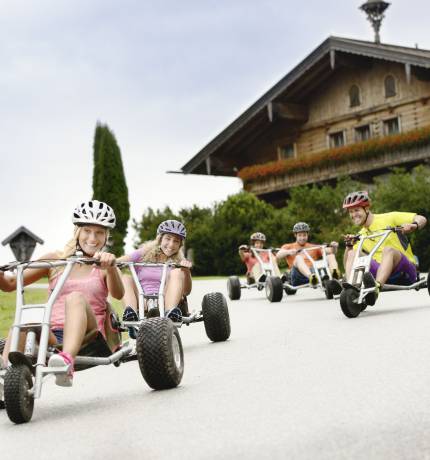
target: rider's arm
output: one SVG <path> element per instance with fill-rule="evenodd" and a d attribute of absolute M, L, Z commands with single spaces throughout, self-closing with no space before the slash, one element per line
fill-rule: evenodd
<path fill-rule="evenodd" d="M 402 233 L 411 233 L 416 231 L 422 228 L 426 225 L 427 221 L 427 219 L 423 216 L 421 216 L 417 214 L 415 214 L 415 215 L 412 222 L 404 224 L 401 225 L 402 231 Z"/>
<path fill-rule="evenodd" d="M 23 278 L 24 286 L 31 284 L 37 281 L 44 276 L 48 276 L 49 272 L 49 268 L 29 268 L 24 270 Z M 0 289 L 6 292 L 11 292 L 16 290 L 17 284 L 17 280 L 15 275 L 11 276 L 6 275 L 4 272 L 0 271 Z M 39 259 L 58 259 L 58 255 L 55 253 L 48 253 Z"/>
<path fill-rule="evenodd" d="M 287 256 L 294 255 L 298 252 L 297 251 L 296 249 L 288 249 L 282 248 L 277 252 L 276 256 L 277 260 L 279 260 L 283 259 Z"/>
<path fill-rule="evenodd" d="M 423 216 L 417 214 L 416 216 L 415 214 L 412 224 L 415 228 L 415 230 L 419 230 L 423 228 L 426 224 L 427 223 L 427 219 Z"/>
<path fill-rule="evenodd" d="M 277 253 L 276 255 L 276 259 L 279 260 L 280 260 L 286 257 L 287 254 L 285 253 L 288 252 L 284 249 L 280 249 Z"/>
<path fill-rule="evenodd" d="M 120 270 L 115 266 L 106 269 L 106 281 L 109 292 L 114 298 L 119 300 L 123 298 L 125 292 L 123 284 Z"/>
<path fill-rule="evenodd" d="M 119 262 L 138 262 L 144 256 L 147 249 L 143 246 L 129 254 L 124 255 L 116 259 Z"/>
<path fill-rule="evenodd" d="M 191 291 L 192 287 L 192 282 L 191 271 L 192 263 L 186 259 L 182 259 L 180 263 L 182 265 L 181 269 L 184 274 L 185 274 L 184 287 L 184 295 L 189 295 Z"/>
<path fill-rule="evenodd" d="M 343 259 L 344 267 L 346 267 L 346 263 L 349 255 L 353 250 L 354 252 L 354 243 L 355 243 L 354 239 L 354 235 L 348 234 L 346 234 L 345 236 L 344 234 L 345 250 Z"/>
<path fill-rule="evenodd" d="M 101 269 L 105 270 L 106 276 L 106 282 L 108 289 L 109 293 L 115 298 L 119 300 L 124 296 L 124 288 L 121 274 L 120 270 L 116 266 L 116 259 L 115 255 L 107 252 L 97 252 L 94 256 L 94 258 L 99 260 Z"/>
<path fill-rule="evenodd" d="M 243 245 L 239 247 L 239 251 L 238 251 L 240 259 L 241 257 L 242 262 L 245 262 L 249 257 L 247 246 L 245 250 L 244 246 L 246 245 Z"/>
<path fill-rule="evenodd" d="M 129 262 L 133 261 L 131 259 L 131 254 L 126 254 L 116 259 L 118 263 L 119 262 Z"/>
<path fill-rule="evenodd" d="M 395 225 L 402 227 L 402 233 L 407 234 L 411 233 L 420 229 L 424 227 L 427 223 L 427 219 L 423 216 L 417 214 L 409 213 L 402 213 L 393 213 L 396 219 Z"/>

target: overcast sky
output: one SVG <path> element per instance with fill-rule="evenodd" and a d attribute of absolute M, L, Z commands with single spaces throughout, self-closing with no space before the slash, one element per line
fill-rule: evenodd
<path fill-rule="evenodd" d="M 35 257 L 48 250 L 62 248 L 72 233 L 71 214 L 76 204 L 91 197 L 92 159 L 92 141 L 97 120 L 107 124 L 115 133 L 121 150 L 128 185 L 132 217 L 139 218 L 146 207 L 160 208 L 169 205 L 175 210 L 193 205 L 211 205 L 242 189 L 237 178 L 216 178 L 164 174 L 168 170 L 178 170 L 193 156 L 250 105 L 331 34 L 372 41 L 373 35 L 364 15 L 358 8 L 362 2 L 353 0 L 309 0 L 301 2 L 289 0 L 192 0 L 188 1 L 102 0 L 0 0 L 0 183 L 1 189 L 0 242 L 22 224 L 46 241 L 35 253 Z M 381 32 L 383 42 L 430 49 L 428 22 L 430 8 L 428 0 L 393 0 Z M 9 248 L 0 247 L 0 263 L 14 259 Z M 126 248 L 132 248 L 133 235 L 131 229 Z"/>

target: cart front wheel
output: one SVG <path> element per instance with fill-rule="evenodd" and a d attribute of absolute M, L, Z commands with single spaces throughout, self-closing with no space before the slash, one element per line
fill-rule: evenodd
<path fill-rule="evenodd" d="M 29 422 L 32 417 L 34 406 L 34 398 L 30 391 L 33 386 L 33 380 L 32 373 L 26 364 L 19 364 L 17 365 L 13 365 L 7 370 L 4 381 L 4 395 L 6 411 L 9 418 L 13 423 L 19 424 Z"/>
<path fill-rule="evenodd" d="M 282 300 L 283 292 L 283 287 L 282 280 L 278 277 L 271 276 L 266 279 L 266 295 L 267 299 L 271 302 L 279 302 Z"/>
<path fill-rule="evenodd" d="M 226 341 L 230 336 L 231 330 L 229 314 L 227 303 L 225 298 L 222 293 L 216 292 L 209 293 L 204 296 L 202 302 L 202 310 L 205 329 L 207 335 L 210 340 L 214 342 Z"/>
<path fill-rule="evenodd" d="M 359 294 L 356 290 L 351 288 L 347 288 L 342 291 L 340 297 L 340 303 L 342 311 L 347 318 L 354 318 L 358 316 L 363 310 L 364 305 L 356 302 L 359 296 Z"/>
<path fill-rule="evenodd" d="M 148 385 L 155 390 L 169 389 L 177 386 L 181 381 L 184 370 L 184 357 L 182 344 L 178 329 L 173 324 L 171 320 L 167 318 L 158 318 L 154 317 L 143 321 L 139 329 L 136 342 L 137 354 L 140 370 L 143 377 Z"/>

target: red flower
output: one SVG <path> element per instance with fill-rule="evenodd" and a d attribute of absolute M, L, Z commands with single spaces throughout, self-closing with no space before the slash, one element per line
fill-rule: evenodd
<path fill-rule="evenodd" d="M 388 152 L 400 151 L 424 145 L 430 144 L 430 126 L 400 134 L 387 136 L 379 139 L 372 139 L 358 143 L 333 149 L 324 150 L 315 154 L 304 155 L 299 158 L 294 158 L 285 160 L 273 161 L 268 163 L 249 166 L 243 168 L 238 172 L 238 176 L 242 179 L 245 186 L 248 182 L 257 181 L 273 176 L 280 176 L 306 170 L 331 164 L 340 165 L 352 160 L 368 159 L 375 158 Z"/>

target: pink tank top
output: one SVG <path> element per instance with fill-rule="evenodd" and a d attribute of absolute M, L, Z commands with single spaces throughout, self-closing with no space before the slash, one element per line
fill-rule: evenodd
<path fill-rule="evenodd" d="M 67 279 L 53 306 L 51 314 L 51 329 L 63 329 L 65 317 L 65 298 L 70 294 L 74 292 L 79 292 L 84 296 L 91 307 L 96 317 L 98 330 L 105 336 L 104 323 L 105 319 L 108 290 L 103 275 L 102 270 L 97 267 L 93 267 L 87 278 L 77 279 Z M 49 294 L 54 290 L 60 274 L 53 277 L 49 282 Z"/>

